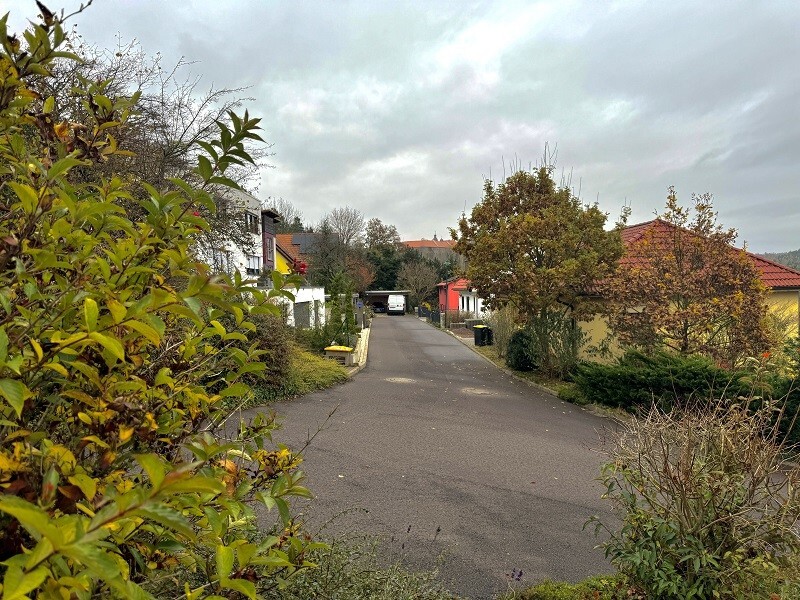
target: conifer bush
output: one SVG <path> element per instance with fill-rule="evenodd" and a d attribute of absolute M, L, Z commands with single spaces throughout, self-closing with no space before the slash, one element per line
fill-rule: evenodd
<path fill-rule="evenodd" d="M 262 351 L 246 341 L 256 315 L 278 310 L 267 301 L 287 284 L 277 273 L 273 292 L 260 292 L 239 277 L 214 275 L 193 253 L 193 239 L 208 226 L 199 211 L 214 209 L 212 189 L 237 185 L 224 174 L 229 166 L 249 162 L 244 141 L 258 139 L 258 119 L 230 114 L 230 123 L 218 122 L 218 140 L 202 143 L 195 170 L 188 180 L 172 179 L 164 191 L 132 178 L 82 176 L 113 156 L 125 156 L 114 135 L 132 123 L 137 97 L 107 96 L 108 81 L 87 81 L 73 91 L 83 113 L 80 120 L 41 92 L 56 63 L 80 58 L 63 50 L 67 38 L 60 18 L 41 6 L 41 20 L 17 36 L 7 29 L 7 16 L 0 19 L 0 362 L 0 549 L 2 598 L 177 597 L 255 597 L 260 590 L 282 584 L 292 573 L 309 565 L 305 555 L 315 547 L 292 518 L 288 499 L 310 494 L 301 484 L 300 457 L 271 441 L 272 420 L 261 416 L 232 439 L 219 439 L 213 426 L 226 399 L 247 395 L 246 375 L 263 370 Z M 275 516 L 274 532 L 255 527 L 256 506 Z"/>

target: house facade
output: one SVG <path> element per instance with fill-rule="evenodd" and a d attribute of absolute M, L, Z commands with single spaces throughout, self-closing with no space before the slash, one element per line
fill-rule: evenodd
<path fill-rule="evenodd" d="M 274 268 L 275 243 L 274 238 L 275 224 L 278 220 L 278 214 L 271 211 L 262 211 L 260 201 L 253 196 L 240 190 L 231 189 L 224 192 L 230 205 L 227 209 L 241 215 L 243 228 L 250 238 L 250 248 L 245 250 L 230 242 L 221 247 L 210 248 L 205 260 L 215 271 L 230 273 L 237 271 L 252 278 L 258 278 L 264 269 L 270 270 Z"/>
<path fill-rule="evenodd" d="M 470 286 L 470 282 L 465 278 L 452 278 L 437 284 L 439 299 L 439 308 L 440 312 L 450 315 L 455 315 L 466 316 L 469 318 L 481 318 L 485 315 L 484 300 L 480 297 L 475 289 Z"/>
<path fill-rule="evenodd" d="M 745 251 L 748 258 L 752 261 L 759 273 L 763 284 L 768 288 L 767 305 L 769 312 L 781 326 L 787 336 L 797 336 L 800 331 L 800 271 L 779 264 L 754 254 Z M 607 351 L 607 356 L 613 357 L 621 354 L 622 350 L 611 335 L 606 319 L 601 315 L 596 315 L 591 319 L 579 322 L 579 326 L 586 335 L 586 340 L 581 351 L 581 357 L 597 359 L 596 350 L 604 347 Z M 621 232 L 623 244 L 627 247 L 642 239 L 646 232 L 656 229 L 656 234 L 668 231 L 675 226 L 660 219 L 627 227 Z M 741 251 L 732 247 L 731 251 Z"/>
<path fill-rule="evenodd" d="M 434 260 L 442 264 L 450 262 L 459 269 L 464 268 L 464 260 L 462 256 L 456 253 L 453 249 L 456 242 L 453 240 L 442 240 L 435 235 L 431 241 L 426 239 L 402 241 L 401 245 L 414 250 L 420 254 L 423 258 Z"/>
<path fill-rule="evenodd" d="M 293 246 L 284 249 L 279 243 L 275 225 L 280 222 L 280 214 L 270 209 L 262 209 L 260 200 L 249 194 L 238 190 L 231 190 L 229 198 L 236 211 L 242 214 L 242 225 L 252 239 L 251 251 L 244 251 L 230 242 L 223 247 L 212 249 L 208 258 L 209 264 L 217 271 L 232 273 L 238 270 L 245 277 L 259 280 L 259 286 L 263 285 L 268 287 L 272 285 L 271 279 L 261 275 L 276 270 L 285 275 L 294 272 L 300 261 L 295 262 L 298 257 L 292 252 Z M 297 290 L 291 290 L 295 297 L 293 302 L 285 297 L 274 300 L 281 304 L 285 322 L 291 326 L 306 327 L 314 327 L 324 325 L 325 321 L 324 298 L 324 287 L 303 286 Z"/>
<path fill-rule="evenodd" d="M 321 327 L 326 323 L 325 300 L 325 291 L 323 287 L 304 285 L 292 293 L 296 296 L 293 303 L 285 299 L 280 299 L 284 306 L 284 319 L 290 326 L 305 328 Z M 305 262 L 302 257 L 295 253 L 292 244 L 286 249 L 280 241 L 282 233 L 276 237 L 276 264 L 275 269 L 281 273 L 287 275 L 297 270 L 297 266 Z"/>

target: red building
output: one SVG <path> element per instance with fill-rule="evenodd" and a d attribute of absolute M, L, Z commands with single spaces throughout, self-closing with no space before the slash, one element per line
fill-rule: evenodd
<path fill-rule="evenodd" d="M 457 312 L 460 308 L 460 293 L 468 290 L 468 279 L 455 277 L 438 283 L 439 307 L 440 312 Z"/>

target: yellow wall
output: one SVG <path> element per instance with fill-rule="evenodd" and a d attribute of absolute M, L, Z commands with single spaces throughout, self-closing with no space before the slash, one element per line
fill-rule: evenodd
<path fill-rule="evenodd" d="M 797 291 L 771 291 L 767 299 L 769 311 L 775 318 L 776 323 L 780 323 L 785 328 L 787 337 L 798 336 L 798 326 L 800 323 L 800 293 Z"/>
<path fill-rule="evenodd" d="M 288 275 L 291 271 L 291 262 L 282 252 L 278 251 L 276 254 L 276 268 L 281 274 Z"/>
<path fill-rule="evenodd" d="M 768 292 L 767 301 L 769 313 L 775 317 L 776 323 L 781 323 L 786 330 L 786 337 L 798 336 L 800 324 L 800 291 L 784 291 L 776 290 Z M 603 362 L 611 359 L 622 354 L 622 350 L 614 340 L 606 344 L 609 346 L 610 356 L 604 357 L 597 356 L 592 350 L 598 347 L 608 338 L 609 330 L 606 319 L 600 315 L 595 315 L 591 320 L 579 321 L 579 325 L 586 334 L 587 338 L 579 353 L 581 358 Z"/>
<path fill-rule="evenodd" d="M 579 352 L 579 357 L 582 359 L 600 362 L 607 362 L 622 354 L 621 350 L 615 339 L 609 337 L 609 328 L 606 319 L 601 315 L 595 315 L 592 319 L 584 321 L 578 321 L 578 325 L 586 335 L 585 341 Z M 609 352 L 602 355 L 598 354 L 598 350 L 606 345 Z"/>

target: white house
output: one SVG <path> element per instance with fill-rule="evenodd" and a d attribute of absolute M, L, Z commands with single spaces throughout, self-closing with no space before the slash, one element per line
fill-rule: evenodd
<path fill-rule="evenodd" d="M 474 288 L 467 287 L 466 289 L 459 291 L 459 311 L 462 313 L 467 313 L 471 315 L 471 318 L 483 318 L 483 317 L 487 311 L 484 307 L 484 300 L 480 297 Z"/>
<path fill-rule="evenodd" d="M 231 190 L 227 193 L 235 211 L 242 214 L 243 220 L 242 225 L 252 238 L 252 251 L 248 253 L 229 241 L 223 247 L 210 249 L 209 263 L 215 270 L 232 273 L 238 270 L 242 275 L 254 279 L 260 278 L 258 286 L 272 287 L 271 277 L 260 277 L 264 272 L 268 273 L 276 269 L 285 275 L 290 273 L 293 261 L 288 253 L 280 248 L 276 240 L 276 224 L 280 219 L 280 214 L 270 209 L 263 209 L 259 200 L 250 194 L 237 190 Z M 290 290 L 295 296 L 294 302 L 286 298 L 277 298 L 276 302 L 282 305 L 284 318 L 287 324 L 294 326 L 313 327 L 324 325 L 325 321 L 324 299 L 325 293 L 323 287 L 304 286 L 296 290 Z"/>

